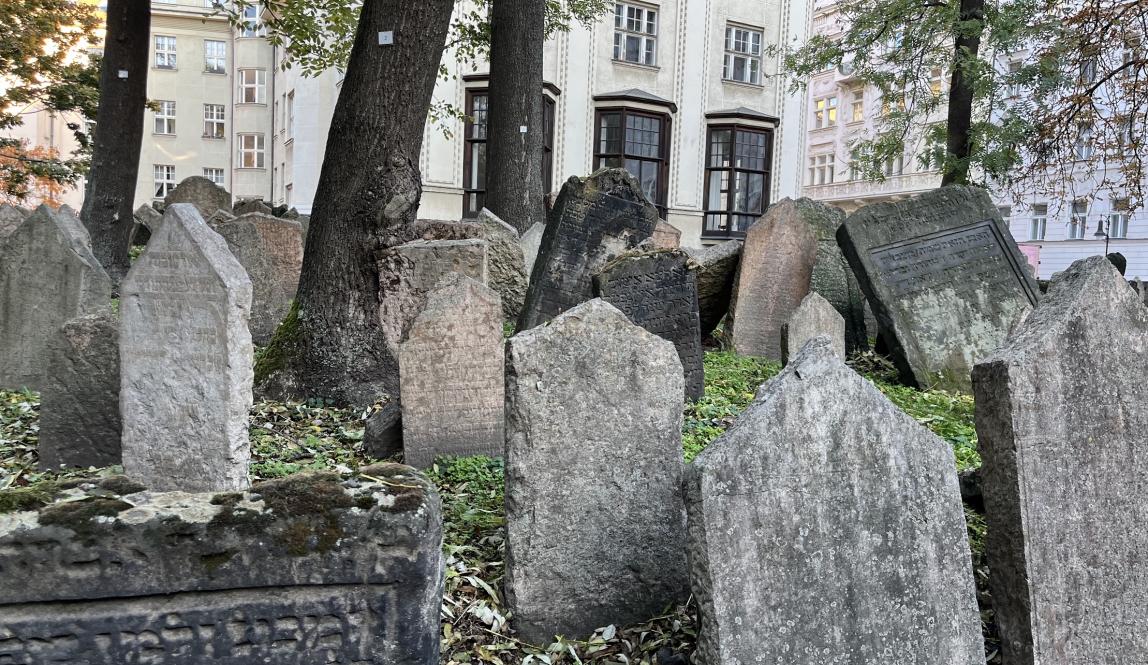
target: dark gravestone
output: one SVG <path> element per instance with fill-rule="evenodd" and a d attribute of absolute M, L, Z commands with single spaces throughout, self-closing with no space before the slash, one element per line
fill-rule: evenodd
<path fill-rule="evenodd" d="M 390 400 L 367 418 L 364 429 L 363 444 L 364 451 L 371 457 L 377 459 L 386 459 L 403 451 L 402 437 L 401 406 L 397 400 Z"/>
<path fill-rule="evenodd" d="M 521 331 L 532 328 L 593 297 L 592 275 L 610 260 L 632 249 L 652 235 L 659 221 L 657 209 L 645 198 L 637 181 L 623 169 L 602 169 L 585 179 L 572 177 L 564 185 L 545 228 L 517 328 Z"/>
<path fill-rule="evenodd" d="M 1127 265 L 1127 258 L 1122 253 L 1114 252 L 1107 255 L 1108 259 L 1119 272 L 1122 276 L 1126 273 Z"/>
<path fill-rule="evenodd" d="M 870 332 L 867 328 L 865 313 L 865 299 L 859 284 L 837 242 L 836 233 L 845 220 L 845 214 L 841 209 L 803 198 L 796 202 L 806 208 L 805 217 L 814 229 L 817 242 L 817 252 L 810 285 L 811 290 L 825 298 L 842 317 L 845 323 L 845 351 L 847 355 L 867 351 L 869 347 L 868 338 Z"/>
<path fill-rule="evenodd" d="M 1012 325 L 1038 300 L 1038 289 L 1013 238 L 986 191 L 963 186 L 948 186 L 904 201 L 874 204 L 854 212 L 837 233 L 839 242 L 860 282 L 904 382 L 917 386 L 969 391 L 972 365 L 1000 346 Z"/>
<path fill-rule="evenodd" d="M 696 265 L 695 274 L 699 306 L 700 335 L 704 339 L 714 331 L 729 311 L 735 277 L 742 250 L 742 240 L 729 240 L 701 250 L 689 251 Z"/>
<path fill-rule="evenodd" d="M 1148 482 L 1148 383 L 1148 312 L 1114 267 L 1102 255 L 1080 260 L 1054 278 L 1046 297 L 1000 349 L 977 365 L 973 374 L 979 447 L 984 460 L 982 486 L 988 521 L 988 548 L 992 597 L 1005 663 L 1055 663 L 1059 665 L 1091 665 L 1097 663 L 1143 663 L 1148 655 L 1148 529 L 1148 503 L 1143 499 Z"/>
<path fill-rule="evenodd" d="M 704 393 L 704 373 L 699 328 L 698 302 L 694 275 L 687 265 L 688 257 L 680 251 L 670 250 L 623 256 L 607 264 L 595 277 L 595 290 L 597 295 L 625 313 L 632 322 L 674 344 L 683 366 L 686 397 L 692 400 L 698 400 Z"/>
<path fill-rule="evenodd" d="M 85 663 L 89 665 L 247 663 L 317 665 L 330 663 L 436 665 L 439 661 L 439 621 L 443 576 L 441 503 L 433 485 L 411 468 L 392 464 L 364 468 L 359 479 L 342 483 L 334 474 L 309 475 L 262 483 L 245 492 L 217 495 L 140 492 L 127 482 L 68 491 L 65 499 L 34 511 L 13 513 L 0 520 L 0 663 Z"/>

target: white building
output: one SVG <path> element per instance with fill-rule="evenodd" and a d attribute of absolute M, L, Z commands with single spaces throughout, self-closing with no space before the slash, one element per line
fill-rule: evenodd
<path fill-rule="evenodd" d="M 602 165 L 622 165 L 632 171 L 668 221 L 682 230 L 682 244 L 691 245 L 740 235 L 771 201 L 800 194 L 804 135 L 804 95 L 787 95 L 777 59 L 765 55 L 766 46 L 803 39 L 808 24 L 807 3 L 782 0 L 723 0 L 689 3 L 677 0 L 616 3 L 615 10 L 587 29 L 579 25 L 548 40 L 544 52 L 547 163 L 546 174 L 550 189 L 557 189 L 568 175 L 586 175 Z M 464 110 L 473 122 L 448 121 L 445 128 L 428 121 L 420 165 L 424 184 L 420 218 L 455 219 L 474 215 L 481 208 L 484 185 L 485 127 L 488 80 L 486 69 L 459 69 L 449 52 L 444 57 L 457 77 L 439 80 L 434 97 Z M 334 71 L 309 80 L 290 70 L 275 74 L 277 131 L 270 146 L 275 155 L 273 200 L 310 212 L 339 81 Z"/>

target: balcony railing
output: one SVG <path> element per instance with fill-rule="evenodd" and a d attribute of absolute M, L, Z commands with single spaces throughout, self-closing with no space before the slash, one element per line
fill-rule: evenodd
<path fill-rule="evenodd" d="M 886 177 L 884 181 L 853 180 L 820 185 L 808 185 L 803 188 L 803 195 L 821 201 L 863 200 L 871 198 L 888 197 L 904 194 L 911 195 L 934 189 L 940 185 L 940 171 L 929 171 Z"/>

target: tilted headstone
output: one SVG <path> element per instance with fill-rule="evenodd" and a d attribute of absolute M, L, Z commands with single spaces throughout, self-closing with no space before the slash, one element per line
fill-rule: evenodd
<path fill-rule="evenodd" d="M 195 206 L 204 220 L 210 220 L 217 212 L 222 211 L 230 214 L 232 210 L 232 196 L 227 190 L 202 176 L 190 176 L 182 181 L 165 197 L 164 202 L 165 209 L 175 203 L 189 203 Z"/>
<path fill-rule="evenodd" d="M 1039 305 L 997 351 L 973 369 L 978 447 L 983 459 L 983 490 L 988 521 L 988 551 L 992 600 L 1005 663 L 1055 663 L 1059 665 L 1090 665 L 1101 662 L 1140 663 L 1148 652 L 1148 574 L 1143 557 L 1148 547 L 1148 507 L 1143 498 L 1148 483 L 1148 461 L 1144 457 L 1148 419 L 1148 312 L 1120 274 L 1102 255 L 1078 261 L 1056 277 Z"/>
<path fill-rule="evenodd" d="M 845 322 L 838 311 L 818 293 L 812 292 L 807 295 L 782 328 L 781 335 L 782 365 L 788 364 L 790 358 L 795 357 L 808 341 L 816 337 L 824 337 L 829 340 L 831 349 L 840 360 L 846 359 L 845 342 Z"/>
<path fill-rule="evenodd" d="M 726 316 L 729 310 L 734 281 L 742 251 L 742 240 L 733 239 L 699 250 L 687 250 L 696 264 L 695 273 L 699 304 L 700 335 L 703 339 L 709 336 Z"/>
<path fill-rule="evenodd" d="M 435 287 L 442 278 L 452 272 L 466 276 L 485 284 L 488 278 L 487 245 L 486 241 L 481 239 L 461 239 L 457 240 L 417 240 L 394 247 L 395 252 L 413 261 L 412 286 L 426 292 Z"/>
<path fill-rule="evenodd" d="M 674 344 L 683 366 L 686 398 L 698 400 L 704 393 L 704 370 L 699 328 L 698 307 L 695 278 L 688 265 L 688 256 L 677 250 L 663 250 L 623 256 L 607 264 L 595 276 L 595 294 L 620 310 L 634 323 Z"/>
<path fill-rule="evenodd" d="M 1010 328 L 1038 300 L 1038 287 L 1000 214 L 986 191 L 963 186 L 947 186 L 905 201 L 874 204 L 852 213 L 838 232 L 838 241 L 859 280 L 903 380 L 917 386 L 969 391 L 971 367 L 1002 344 Z"/>
<path fill-rule="evenodd" d="M 378 410 L 371 414 L 366 420 L 362 442 L 364 451 L 367 455 L 376 459 L 384 459 L 403 452 L 402 437 L 401 406 L 397 400 L 392 399 L 386 403 Z"/>
<path fill-rule="evenodd" d="M 232 211 L 234 215 L 239 216 L 253 213 L 270 216 L 273 216 L 273 210 L 261 199 L 248 199 L 237 202 L 234 206 Z"/>
<path fill-rule="evenodd" d="M 526 291 L 528 278 L 518 231 L 485 208 L 479 214 L 478 220 L 483 224 L 484 238 L 488 244 L 488 284 L 499 293 L 502 303 L 504 320 L 515 322 L 521 310 Z"/>
<path fill-rule="evenodd" d="M 437 456 L 458 456 L 483 455 L 501 457 L 504 443 L 504 350 L 502 309 L 498 294 L 482 283 L 452 272 L 428 293 L 426 305 L 411 326 L 407 338 L 400 346 L 400 390 L 402 415 L 404 462 L 422 468 L 429 467 Z"/>
<path fill-rule="evenodd" d="M 5 238 L 16 230 L 23 222 L 27 216 L 27 211 L 10 204 L 0 204 L 0 243 Z"/>
<path fill-rule="evenodd" d="M 110 312 L 80 317 L 66 322 L 51 340 L 48 370 L 41 396 L 39 437 L 39 464 L 42 469 L 56 469 L 60 467 L 105 467 L 121 464 L 121 418 L 119 408 L 120 374 L 119 351 L 119 322 Z"/>
<path fill-rule="evenodd" d="M 120 328 L 121 387 L 120 398 L 123 427 L 123 458 L 125 473 L 154 490 L 210 491 L 242 489 L 248 485 L 247 465 L 250 455 L 247 422 L 252 399 L 253 349 L 248 323 L 252 296 L 251 281 L 222 238 L 208 227 L 192 205 L 175 203 L 165 210 L 164 222 L 121 285 Z"/>
<path fill-rule="evenodd" d="M 847 354 L 867 351 L 869 347 L 868 341 L 870 334 L 876 335 L 876 329 L 868 330 L 866 326 L 864 295 L 836 240 L 836 233 L 845 219 L 845 214 L 841 209 L 803 198 L 796 202 L 804 208 L 806 218 L 813 228 L 817 239 L 817 254 L 811 279 L 811 290 L 823 296 L 843 318 L 845 323 L 845 348 Z"/>
<path fill-rule="evenodd" d="M 538 255 L 543 234 L 545 230 L 545 224 L 540 222 L 536 222 L 520 236 L 520 243 L 524 258 L 525 271 L 528 283 L 532 273 L 533 267 Z"/>
<path fill-rule="evenodd" d="M 954 455 L 949 446 L 891 403 L 871 383 L 844 365 L 824 338 L 812 340 L 784 371 L 762 387 L 735 424 L 688 465 L 685 478 L 692 590 L 701 616 L 695 657 L 700 664 L 751 663 L 886 665 L 970 665 L 984 662 L 981 627 Z"/>
<path fill-rule="evenodd" d="M 266 345 L 288 312 L 297 290 L 303 257 L 302 229 L 297 222 L 281 219 L 258 213 L 249 213 L 215 226 L 214 230 L 224 238 L 233 254 L 244 268 L 252 282 L 253 294 L 250 325 L 253 342 L 259 345 Z"/>
<path fill-rule="evenodd" d="M 733 348 L 738 354 L 781 360 L 780 334 L 781 326 L 809 291 L 817 253 L 816 237 L 808 220 L 809 209 L 803 203 L 786 198 L 770 206 L 762 217 L 747 230 L 731 302 L 729 330 Z"/>
<path fill-rule="evenodd" d="M 651 236 L 658 222 L 658 211 L 645 197 L 638 182 L 623 169 L 602 169 L 587 178 L 572 177 L 564 184 L 544 232 L 517 330 L 526 330 L 546 322 L 555 316 L 593 297 L 592 275 L 609 261 L 634 248 Z"/>
<path fill-rule="evenodd" d="M 659 249 L 678 249 L 680 245 L 681 231 L 671 224 L 663 220 L 659 220 L 651 237 L 654 248 Z"/>
<path fill-rule="evenodd" d="M 302 475 L 255 485 L 250 491 L 212 495 L 150 492 L 121 476 L 67 491 L 60 500 L 36 509 L 0 516 L 0 660 L 9 663 L 85 663 L 89 665 L 121 665 L 127 663 L 331 663 L 437 665 L 444 565 L 440 500 L 432 483 L 407 466 L 382 464 L 364 468 L 352 483 L 331 474 Z"/>
<path fill-rule="evenodd" d="M 162 222 L 162 215 L 152 206 L 148 204 L 143 204 L 134 211 L 133 215 L 135 222 L 132 239 L 132 245 L 146 245 L 150 238 L 152 233 L 156 232 Z"/>
<path fill-rule="evenodd" d="M 51 340 L 65 322 L 77 317 L 109 310 L 111 305 L 111 282 L 91 251 L 88 233 L 77 218 L 42 205 L 25 219 L 24 223 L 0 245 L 0 388 L 40 390 L 44 384 Z"/>
<path fill-rule="evenodd" d="M 219 225 L 231 221 L 237 217 L 229 211 L 220 209 L 209 216 L 205 217 L 205 221 L 209 227 L 214 228 Z"/>
<path fill-rule="evenodd" d="M 507 537 L 505 592 L 519 637 L 535 644 L 548 645 L 556 634 L 583 640 L 599 627 L 645 621 L 688 596 L 681 487 L 682 457 L 680 426 L 684 394 L 681 364 L 672 344 L 631 323 L 623 313 L 599 298 L 570 309 L 547 324 L 518 334 L 508 342 L 507 361 L 506 517 Z"/>

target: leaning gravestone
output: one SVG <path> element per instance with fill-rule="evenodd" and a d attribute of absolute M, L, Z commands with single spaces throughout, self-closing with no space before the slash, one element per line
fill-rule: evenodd
<path fill-rule="evenodd" d="M 77 218 L 40 205 L 0 247 L 0 387 L 39 390 L 43 387 L 48 364 L 50 342 L 61 326 L 70 319 L 109 310 L 111 301 L 111 286 L 109 278 L 91 252 L 88 233 Z"/>
<path fill-rule="evenodd" d="M 592 275 L 610 260 L 632 249 L 651 236 L 658 222 L 658 211 L 645 197 L 638 182 L 623 169 L 602 169 L 585 179 L 572 177 L 565 183 L 543 234 L 539 253 L 532 272 L 525 302 L 517 327 L 520 331 L 532 328 L 593 297 Z"/>
<path fill-rule="evenodd" d="M 687 250 L 696 265 L 695 272 L 699 305 L 700 334 L 703 339 L 709 336 L 726 316 L 729 310 L 734 281 L 742 251 L 742 240 L 733 239 L 700 250 Z"/>
<path fill-rule="evenodd" d="M 808 221 L 808 208 L 800 202 L 786 198 L 770 206 L 762 217 L 747 230 L 730 308 L 730 337 L 737 354 L 781 360 L 780 336 L 781 326 L 809 291 L 816 257 L 817 243 L 812 227 Z"/>
<path fill-rule="evenodd" d="M 152 206 L 147 204 L 143 204 L 136 209 L 133 214 L 135 225 L 133 232 L 132 241 L 133 245 L 138 245 L 145 246 L 150 239 L 151 234 L 158 230 L 159 226 L 162 222 L 162 215 Z"/>
<path fill-rule="evenodd" d="M 556 634 L 582 639 L 598 627 L 645 621 L 688 595 L 683 543 L 685 537 L 681 491 L 681 421 L 683 394 L 682 367 L 672 344 L 631 323 L 625 315 L 601 299 L 595 299 L 571 309 L 545 325 L 517 334 L 507 343 L 506 596 L 520 638 L 535 644 L 548 645 Z"/>
<path fill-rule="evenodd" d="M 232 210 L 232 196 L 227 190 L 202 176 L 191 176 L 180 182 L 164 199 L 164 208 L 176 203 L 189 203 L 194 205 L 204 219 L 209 220 L 219 211 L 223 211 L 230 215 Z"/>
<path fill-rule="evenodd" d="M 845 342 L 845 322 L 838 311 L 824 298 L 815 291 L 807 295 L 782 328 L 781 334 L 782 366 L 787 365 L 790 358 L 795 357 L 808 341 L 817 337 L 827 338 L 834 353 L 841 360 L 846 359 Z"/>
<path fill-rule="evenodd" d="M 416 467 L 429 467 L 438 456 L 458 456 L 483 455 L 501 457 L 504 441 L 504 364 L 502 308 L 498 294 L 478 281 L 451 272 L 428 295 L 425 307 L 412 324 L 407 338 L 400 346 L 400 390 L 402 415 L 404 462 Z"/>
<path fill-rule="evenodd" d="M 525 270 L 528 282 L 538 255 L 543 234 L 545 230 L 545 224 L 540 222 L 536 222 L 521 235 L 520 239 L 524 260 Z"/>
<path fill-rule="evenodd" d="M 303 247 L 302 230 L 298 223 L 257 213 L 248 213 L 213 227 L 224 238 L 233 254 L 246 271 L 252 283 L 253 295 L 250 324 L 254 344 L 267 345 L 280 322 L 286 317 L 296 293 L 303 259 Z"/>
<path fill-rule="evenodd" d="M 947 186 L 905 201 L 870 205 L 853 213 L 838 232 L 838 240 L 866 295 L 903 380 L 914 385 L 969 391 L 972 365 L 999 347 L 1016 321 L 1038 300 L 1038 289 L 1008 229 L 986 191 L 963 186 Z"/>
<path fill-rule="evenodd" d="M 248 199 L 237 202 L 233 207 L 233 215 L 240 216 L 254 213 L 269 216 L 273 216 L 273 210 L 261 199 Z"/>
<path fill-rule="evenodd" d="M 23 222 L 27 216 L 27 212 L 15 206 L 6 203 L 0 205 L 0 243 L 5 238 L 16 230 Z"/>
<path fill-rule="evenodd" d="M 236 490 L 247 486 L 249 451 L 247 421 L 252 399 L 252 344 L 248 324 L 252 293 L 251 281 L 222 238 L 208 227 L 192 205 L 176 204 L 167 207 L 163 223 L 122 283 L 120 352 L 122 377 L 120 397 L 123 426 L 123 456 L 125 473 L 155 490 L 196 491 Z"/>
<path fill-rule="evenodd" d="M 1142 663 L 1148 651 L 1148 572 L 1143 559 L 1148 546 L 1148 508 L 1143 499 L 1148 482 L 1148 460 L 1144 459 L 1148 416 L 1148 312 L 1117 271 L 1102 255 L 1080 260 L 1055 278 L 1040 304 L 997 351 L 976 366 L 973 373 L 979 446 L 983 459 L 983 489 L 988 519 L 988 549 L 993 603 L 1005 663 L 1056 663 L 1060 665 L 1089 665 L 1102 662 Z"/>
<path fill-rule="evenodd" d="M 61 466 L 76 467 L 105 467 L 121 464 L 121 418 L 119 408 L 120 374 L 118 321 L 110 312 L 81 317 L 66 322 L 51 340 L 48 370 L 41 396 L 39 442 L 39 464 L 42 469 L 56 469 Z"/>
<path fill-rule="evenodd" d="M 843 318 L 845 323 L 845 348 L 847 354 L 867 351 L 869 347 L 868 339 L 871 331 L 875 336 L 876 330 L 869 331 L 866 326 L 864 294 L 836 240 L 836 232 L 845 221 L 845 214 L 841 209 L 803 198 L 796 202 L 804 208 L 806 220 L 811 224 L 817 239 L 817 253 L 810 284 L 811 290 L 825 298 Z"/>
<path fill-rule="evenodd" d="M 488 263 L 489 285 L 497 291 L 501 299 L 504 319 L 508 321 L 515 321 L 520 313 L 525 295 L 528 279 L 519 235 L 516 229 L 499 218 L 484 207 L 479 213 L 478 220 L 483 226 L 483 236 L 488 245 Z"/>
<path fill-rule="evenodd" d="M 677 250 L 663 250 L 653 252 L 625 255 L 607 264 L 595 276 L 595 294 L 619 309 L 634 323 L 666 340 L 673 342 L 683 365 L 686 397 L 691 400 L 700 399 L 704 391 L 704 373 L 699 329 L 698 306 L 695 278 L 688 266 L 688 256 Z"/>
<path fill-rule="evenodd" d="M 411 468 L 390 464 L 363 468 L 359 477 L 343 483 L 335 474 L 302 475 L 258 484 L 248 491 L 213 495 L 148 492 L 121 476 L 71 490 L 49 505 L 0 516 L 0 661 L 7 663 L 85 663 L 89 665 L 121 665 L 127 663 L 346 663 L 386 665 L 437 665 L 439 661 L 439 620 L 444 566 L 440 501 L 432 483 Z"/>
<path fill-rule="evenodd" d="M 701 664 L 754 663 L 884 665 L 970 665 L 984 662 L 980 620 L 954 456 L 949 446 L 891 403 L 872 384 L 843 364 L 823 337 L 812 340 L 784 371 L 764 386 L 734 425 L 696 458 L 685 473 L 691 579 L 701 618 L 696 657 Z"/>

